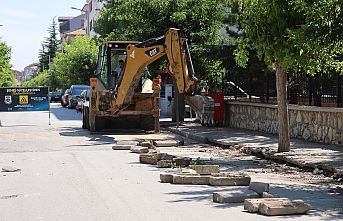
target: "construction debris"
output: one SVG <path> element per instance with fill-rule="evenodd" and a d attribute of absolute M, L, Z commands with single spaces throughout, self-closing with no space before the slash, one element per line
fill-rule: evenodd
<path fill-rule="evenodd" d="M 228 191 L 218 192 L 214 192 L 213 195 L 213 202 L 222 203 L 243 203 L 245 199 L 258 198 L 259 198 L 259 194 L 251 190 L 244 188 L 238 188 Z"/>
<path fill-rule="evenodd" d="M 136 146 L 133 145 L 113 145 L 112 148 L 114 150 L 132 150 L 130 149 Z"/>
<path fill-rule="evenodd" d="M 131 152 L 136 153 L 148 153 L 149 151 L 148 147 L 138 146 L 134 146 L 130 148 Z"/>
<path fill-rule="evenodd" d="M 210 175 L 214 173 L 219 173 L 220 171 L 219 166 L 217 165 L 190 165 L 186 168 L 192 169 L 196 171 L 201 175 Z"/>
<path fill-rule="evenodd" d="M 150 153 L 142 153 L 141 155 L 140 153 L 139 159 L 140 163 L 149 164 L 156 165 L 157 163 L 156 154 Z"/>
<path fill-rule="evenodd" d="M 153 140 L 153 145 L 157 147 L 171 147 L 180 146 L 184 145 L 184 141 L 182 140 L 155 140 L 154 142 Z"/>
<path fill-rule="evenodd" d="M 209 180 L 210 176 L 192 175 L 175 174 L 174 176 L 173 174 L 173 183 L 176 184 L 190 184 L 203 185 L 207 185 L 209 184 Z"/>
<path fill-rule="evenodd" d="M 11 166 L 3 166 L 2 171 L 3 172 L 17 172 L 21 170 L 21 169 Z"/>
<path fill-rule="evenodd" d="M 279 215 L 283 215 L 302 214 L 306 213 L 310 210 L 311 206 L 307 204 L 302 200 L 291 200 L 287 198 L 264 198 L 262 199 L 246 199 L 244 202 L 244 209 L 248 210 L 250 212 L 258 212 L 264 215 L 272 216 Z"/>
<path fill-rule="evenodd" d="M 256 182 L 251 182 L 249 186 L 249 189 L 254 191 L 260 195 L 261 196 L 265 193 L 269 193 L 269 185 L 268 183 Z"/>

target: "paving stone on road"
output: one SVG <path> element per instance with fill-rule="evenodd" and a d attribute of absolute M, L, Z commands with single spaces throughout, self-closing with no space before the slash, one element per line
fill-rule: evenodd
<path fill-rule="evenodd" d="M 157 147 L 165 147 L 180 146 L 184 145 L 184 141 L 182 140 L 156 140 L 152 142 L 154 143 L 153 144 Z"/>
<path fill-rule="evenodd" d="M 251 182 L 249 186 L 249 189 L 254 191 L 261 195 L 265 192 L 269 193 L 269 183 L 255 182 Z"/>
<path fill-rule="evenodd" d="M 136 146 L 133 145 L 113 145 L 112 148 L 114 150 L 132 150 L 130 149 Z"/>
<path fill-rule="evenodd" d="M 259 213 L 266 215 L 272 216 L 279 215 L 285 215 L 302 214 L 306 213 L 310 210 L 311 206 L 303 201 L 304 200 L 296 200 L 282 201 L 284 200 L 279 201 L 275 200 L 277 201 L 267 201 L 263 202 L 259 208 Z"/>
<path fill-rule="evenodd" d="M 177 157 L 172 160 L 175 162 L 176 166 L 180 166 L 185 167 L 189 166 L 192 159 L 188 157 Z"/>
<path fill-rule="evenodd" d="M 202 175 L 210 175 L 214 173 L 219 173 L 220 171 L 219 165 L 189 165 L 187 168 L 195 170 L 198 173 Z"/>
<path fill-rule="evenodd" d="M 206 176 L 192 175 L 185 175 L 175 174 L 173 177 L 173 183 L 176 184 L 190 184 L 203 185 L 207 185 L 209 184 L 209 180 L 210 176 Z"/>
<path fill-rule="evenodd" d="M 285 200 L 289 201 L 289 199 L 287 198 L 271 198 L 263 199 L 265 198 L 261 198 L 257 199 L 245 199 L 244 202 L 244 209 L 252 213 L 256 213 L 258 212 L 260 207 L 262 203 L 267 202 L 279 202 Z"/>
<path fill-rule="evenodd" d="M 130 140 L 118 140 L 116 144 L 117 145 L 129 145 L 136 146 L 140 143 L 139 142 Z"/>
<path fill-rule="evenodd" d="M 161 172 L 160 177 L 161 182 L 166 183 L 172 183 L 173 181 L 173 174 L 166 173 L 162 173 Z"/>
<path fill-rule="evenodd" d="M 160 160 L 158 161 L 157 162 L 157 166 L 160 168 L 170 168 L 172 163 L 174 162 L 171 160 Z"/>
<path fill-rule="evenodd" d="M 176 157 L 173 155 L 171 155 L 167 153 L 157 153 L 156 157 L 158 161 L 159 160 L 174 160 L 172 159 Z"/>
<path fill-rule="evenodd" d="M 244 176 L 240 177 L 236 176 L 231 177 L 227 176 L 223 177 L 215 177 L 211 176 L 209 181 L 211 186 L 249 186 L 251 179 L 249 176 Z"/>
<path fill-rule="evenodd" d="M 134 146 L 130 148 L 131 152 L 136 153 L 148 153 L 149 151 L 148 147 L 138 146 Z"/>
<path fill-rule="evenodd" d="M 264 193 L 260 194 L 260 197 L 263 198 L 279 198 L 279 196 L 275 194 L 272 194 L 268 192 L 262 192 Z"/>
<path fill-rule="evenodd" d="M 243 203 L 245 199 L 255 198 L 259 198 L 259 194 L 247 188 L 243 188 L 239 189 L 233 189 L 229 191 L 218 192 L 214 192 L 213 195 L 213 202 L 222 203 Z"/>
<path fill-rule="evenodd" d="M 197 173 L 198 172 L 192 169 L 186 168 L 182 168 L 182 174 L 192 174 L 201 175 Z"/>
<path fill-rule="evenodd" d="M 140 163 L 149 164 L 156 165 L 157 163 L 156 154 L 145 153 L 141 153 L 143 154 L 140 154 L 139 159 Z"/>

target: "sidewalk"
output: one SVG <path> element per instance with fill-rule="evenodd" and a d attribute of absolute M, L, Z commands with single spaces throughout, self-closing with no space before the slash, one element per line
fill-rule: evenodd
<path fill-rule="evenodd" d="M 172 132 L 180 135 L 200 142 L 207 143 L 224 147 L 227 147 L 239 144 L 248 148 L 254 155 L 263 156 L 268 159 L 285 161 L 303 168 L 316 169 L 323 170 L 328 175 L 335 174 L 335 177 L 343 177 L 343 147 L 310 142 L 297 139 L 291 139 L 291 151 L 289 152 L 277 153 L 278 143 L 278 136 L 261 132 L 228 127 L 213 127 L 215 126 L 206 127 L 196 123 L 187 122 L 182 124 L 178 127 L 174 126 L 169 126 L 165 128 Z"/>

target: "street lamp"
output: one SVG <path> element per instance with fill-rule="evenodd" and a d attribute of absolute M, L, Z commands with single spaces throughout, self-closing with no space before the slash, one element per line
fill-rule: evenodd
<path fill-rule="evenodd" d="M 86 34 L 86 35 L 90 36 L 89 23 L 89 11 L 87 10 L 80 9 L 75 7 L 71 7 L 71 9 L 76 10 L 83 12 L 85 12 L 86 16 L 87 23 Z"/>

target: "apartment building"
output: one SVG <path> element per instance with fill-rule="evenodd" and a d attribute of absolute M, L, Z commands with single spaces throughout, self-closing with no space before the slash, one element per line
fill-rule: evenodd
<path fill-rule="evenodd" d="M 25 67 L 23 72 L 22 73 L 21 82 L 24 81 L 26 81 L 30 79 L 37 74 L 38 74 L 38 64 L 36 63 L 32 63 Z"/>
<path fill-rule="evenodd" d="M 104 4 L 103 2 L 99 2 L 96 0 L 87 0 L 87 2 L 82 9 L 82 11 L 86 13 L 86 15 L 87 23 L 85 24 L 86 34 L 91 37 L 93 37 L 98 34 L 94 31 L 94 27 L 96 23 L 99 16 L 99 14 L 101 10 L 104 6 Z"/>
<path fill-rule="evenodd" d="M 66 42 L 73 41 L 76 35 L 80 35 L 82 36 L 86 35 L 85 26 L 86 20 L 86 16 L 85 14 L 81 14 L 81 15 L 74 17 L 62 16 L 58 17 L 60 35 L 62 51 L 63 49 L 63 43 Z"/>

